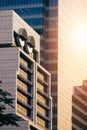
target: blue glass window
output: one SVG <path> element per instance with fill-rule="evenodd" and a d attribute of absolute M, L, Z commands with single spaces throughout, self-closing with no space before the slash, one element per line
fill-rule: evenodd
<path fill-rule="evenodd" d="M 33 25 L 37 25 L 38 26 L 38 25 L 42 25 L 43 24 L 43 18 L 36 18 L 36 19 L 25 19 L 26 22 L 32 25 L 33 24 Z M 33 23 L 31 24 L 31 23 Z"/>
<path fill-rule="evenodd" d="M 2 0 L 2 3 L 1 1 L 0 6 L 8 6 L 6 5 L 11 6 L 14 5 L 12 6 L 19 5 L 32 4 L 38 4 L 43 3 L 43 0 Z"/>
<path fill-rule="evenodd" d="M 43 30 L 44 18 L 44 10 L 45 8 L 43 7 L 48 6 L 54 6 L 58 5 L 58 0 L 2 0 L 2 2 L 0 4 L 0 10 L 5 9 L 3 10 L 8 9 L 14 9 L 18 14 L 19 15 L 24 19 L 25 19 L 26 22 L 31 26 L 38 32 L 39 32 L 40 35 Z M 56 16 L 58 12 L 57 9 L 52 9 L 54 10 L 49 10 L 49 16 Z"/>
<path fill-rule="evenodd" d="M 35 7 L 33 8 L 25 8 L 17 9 L 13 9 L 20 15 L 41 15 L 42 14 L 43 16 L 44 11 L 42 7 L 37 8 Z"/>

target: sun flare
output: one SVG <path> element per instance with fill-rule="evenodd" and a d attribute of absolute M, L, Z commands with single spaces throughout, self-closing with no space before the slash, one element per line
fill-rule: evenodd
<path fill-rule="evenodd" d="M 73 31 L 73 36 L 72 36 L 74 48 L 75 49 L 79 52 L 81 52 L 85 50 L 86 48 L 87 50 L 87 25 L 86 27 L 83 23 L 83 25 L 77 25 L 77 26 Z"/>

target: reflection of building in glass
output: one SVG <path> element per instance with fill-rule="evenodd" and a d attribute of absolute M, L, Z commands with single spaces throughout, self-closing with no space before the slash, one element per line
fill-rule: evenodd
<path fill-rule="evenodd" d="M 51 78 L 50 73 L 39 64 L 40 60 L 40 37 L 29 25 L 25 23 L 23 19 L 17 15 L 14 11 L 0 11 L 0 62 L 0 79 L 2 82 L 2 88 L 11 93 L 13 98 L 14 98 L 14 104 L 13 104 L 15 109 L 13 109 L 7 106 L 7 112 L 11 112 L 14 113 L 19 116 L 24 120 L 17 123 L 19 123 L 20 127 L 16 128 L 18 127 L 5 126 L 1 128 L 0 129 L 1 130 L 6 130 L 4 129 L 10 130 L 14 129 L 15 130 L 52 130 L 52 110 L 51 89 Z"/>
<path fill-rule="evenodd" d="M 0 4 L 1 9 L 6 9 L 4 10 L 8 9 L 6 10 L 10 9 L 14 9 L 17 13 L 18 14 L 24 19 L 25 19 L 26 22 L 31 26 L 39 33 L 41 34 L 43 31 L 44 25 L 43 27 L 44 17 L 44 8 L 45 10 L 44 1 L 42 0 L 32 0 L 34 1 L 26 0 L 27 1 L 23 0 L 19 1 L 17 0 L 13 1 L 5 0 Z"/>
<path fill-rule="evenodd" d="M 15 1 L 11 0 L 3 0 L 0 4 L 0 10 L 13 9 L 32 27 L 40 34 L 41 34 L 41 42 L 40 46 L 41 51 L 40 55 L 41 59 L 41 65 L 46 67 L 45 68 L 51 73 L 52 77 L 51 79 L 52 83 L 52 90 L 53 104 L 53 123 L 52 121 L 53 126 L 52 130 L 56 130 L 58 126 L 58 115 L 57 117 L 58 111 L 58 107 L 57 105 L 58 101 L 58 97 L 57 92 L 58 94 L 58 87 L 57 89 L 58 83 L 57 85 L 58 75 L 58 66 L 57 68 L 58 60 L 58 42 L 57 38 L 58 16 L 58 0 L 18 0 L 20 1 L 16 0 Z"/>
<path fill-rule="evenodd" d="M 49 15 L 48 14 L 50 15 L 48 16 L 55 16 L 53 15 L 57 16 L 57 7 L 56 9 L 51 8 L 53 5 L 53 7 L 57 6 L 57 0 L 51 1 L 53 0 L 47 0 L 49 1 L 43 0 L 34 0 L 32 1 L 28 0 L 24 1 L 26 0 L 17 1 L 19 0 L 11 1 L 7 0 L 3 0 L 1 4 L 0 5 L 0 10 L 4 9 L 5 10 L 12 9 L 16 10 L 14 11 L 18 13 L 16 14 L 18 14 L 31 26 L 40 34 L 42 34 L 44 29 L 44 26 L 45 14 Z M 56 22 L 57 21 L 53 20 L 48 19 L 47 22 L 48 24 L 52 24 Z"/>
<path fill-rule="evenodd" d="M 72 129 L 75 130 L 86 130 L 87 128 L 87 80 L 83 81 L 83 82 L 82 86 L 78 86 L 74 87 L 74 92 L 72 98 L 72 104 L 73 102 L 72 106 L 73 104 L 72 109 Z"/>

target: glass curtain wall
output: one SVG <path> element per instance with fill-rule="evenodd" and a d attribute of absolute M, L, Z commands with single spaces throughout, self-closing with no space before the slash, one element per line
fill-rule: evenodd
<path fill-rule="evenodd" d="M 31 0 L 33 1 L 29 0 L 20 0 L 22 1 L 14 0 L 16 1 L 8 0 L 3 0 L 0 4 L 0 10 L 4 9 L 5 10 L 12 9 L 12 10 L 14 9 L 18 15 L 19 15 L 32 27 L 40 34 L 44 33 L 43 32 L 43 28 L 44 14 L 44 0 Z"/>
<path fill-rule="evenodd" d="M 2 1 L 0 4 L 0 10 L 5 9 L 3 10 L 13 9 L 32 27 L 41 35 L 41 65 L 45 67 L 51 74 L 51 82 L 52 86 L 51 91 L 52 89 L 53 105 L 53 126 L 52 130 L 57 130 L 58 124 L 57 125 L 58 119 L 57 121 L 58 115 L 57 117 L 58 111 L 58 101 L 57 103 L 58 97 L 58 87 L 57 83 L 58 77 L 58 29 L 57 31 L 58 25 L 58 0 L 14 0 L 16 1 L 10 0 L 2 0 Z"/>

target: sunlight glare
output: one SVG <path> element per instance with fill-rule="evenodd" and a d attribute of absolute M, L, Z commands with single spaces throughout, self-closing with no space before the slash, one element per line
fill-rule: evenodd
<path fill-rule="evenodd" d="M 77 52 L 78 51 L 80 54 L 83 50 L 84 51 L 87 46 L 87 27 L 84 25 L 78 25 L 73 32 L 73 38 L 72 36 L 73 40 L 74 50 L 75 48 Z"/>

